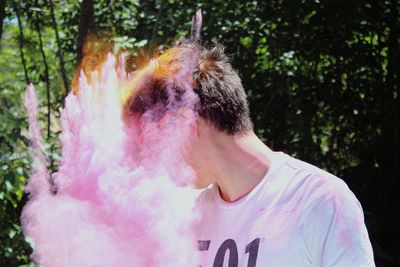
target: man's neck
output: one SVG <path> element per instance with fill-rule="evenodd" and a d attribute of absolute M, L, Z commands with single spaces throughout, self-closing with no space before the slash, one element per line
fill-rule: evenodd
<path fill-rule="evenodd" d="M 275 153 L 270 149 L 252 132 L 242 136 L 220 136 L 214 139 L 215 149 L 213 155 L 213 169 L 215 180 L 219 188 L 222 199 L 229 202 L 233 202 L 238 200 L 247 194 L 260 183 L 269 169 L 273 157 Z"/>

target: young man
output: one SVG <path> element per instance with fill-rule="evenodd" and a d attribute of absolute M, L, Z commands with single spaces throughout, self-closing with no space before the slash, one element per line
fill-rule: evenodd
<path fill-rule="evenodd" d="M 206 188 L 201 194 L 198 201 L 200 217 L 194 228 L 199 245 L 201 266 L 227 267 L 244 266 L 250 267 L 259 266 L 287 267 L 316 266 L 358 266 L 374 266 L 372 250 L 364 221 L 362 208 L 354 195 L 342 180 L 316 167 L 291 157 L 285 153 L 272 151 L 255 135 L 249 115 L 249 110 L 245 93 L 238 75 L 232 68 L 220 45 L 208 50 L 196 43 L 181 45 L 171 49 L 155 60 L 158 65 L 158 73 L 148 77 L 143 90 L 137 93 L 130 103 L 130 111 L 142 113 L 151 107 L 157 106 L 158 117 L 162 117 L 168 105 L 174 109 L 185 108 L 194 109 L 197 115 L 196 123 L 187 148 L 185 158 L 196 174 L 195 187 Z M 186 92 L 192 90 L 199 101 L 194 105 L 186 105 L 184 100 Z M 185 82 L 170 82 L 175 79 Z"/>

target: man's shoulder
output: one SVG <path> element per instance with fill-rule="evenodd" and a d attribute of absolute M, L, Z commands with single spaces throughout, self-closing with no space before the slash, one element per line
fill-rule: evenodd
<path fill-rule="evenodd" d="M 286 162 L 287 168 L 293 168 L 293 173 L 297 173 L 298 187 L 301 196 L 297 202 L 301 207 L 301 211 L 298 223 L 310 252 L 317 264 L 323 266 L 332 264 L 332 262 L 340 262 L 340 266 L 374 266 L 372 250 L 364 221 L 364 216 L 362 207 L 355 195 L 350 189 L 344 180 L 330 173 L 310 164 L 291 157 L 287 157 Z"/>
<path fill-rule="evenodd" d="M 284 156 L 284 160 L 282 160 L 283 165 L 280 170 L 282 172 L 277 172 L 278 179 L 288 179 L 288 183 L 299 183 L 299 186 L 304 186 L 308 187 L 313 192 L 324 192 L 328 193 L 331 191 L 339 190 L 340 191 L 349 191 L 349 188 L 343 179 L 317 166 L 313 165 L 309 163 L 295 158 L 289 155 L 285 154 Z M 286 175 L 287 173 L 287 177 L 283 177 Z"/>
<path fill-rule="evenodd" d="M 347 217 L 357 216 L 361 219 L 363 217 L 361 205 L 355 195 L 348 186 L 344 180 L 320 168 L 303 161 L 287 156 L 285 163 L 288 168 L 292 168 L 294 176 L 292 182 L 299 193 L 299 202 L 303 208 L 303 212 L 308 215 L 304 216 L 311 218 L 309 213 L 312 213 L 317 216 L 324 216 L 338 214 L 346 214 Z"/>
<path fill-rule="evenodd" d="M 349 200 L 356 203 L 358 202 L 355 196 L 343 179 L 331 173 L 311 164 L 283 153 L 280 155 L 279 166 L 275 166 L 275 172 L 269 177 L 271 180 L 265 190 L 275 191 L 273 193 L 282 197 L 282 201 L 287 201 L 291 198 L 293 198 L 301 204 L 306 205 L 306 202 L 317 202 L 323 199 L 343 199 L 347 201 Z"/>
<path fill-rule="evenodd" d="M 322 179 L 339 179 L 335 175 L 317 166 L 302 160 L 296 158 L 284 153 L 282 153 L 280 157 L 282 158 L 281 162 L 291 169 L 297 173 L 301 173 L 302 174 L 308 176 L 312 175 L 314 177 L 318 177 Z"/>

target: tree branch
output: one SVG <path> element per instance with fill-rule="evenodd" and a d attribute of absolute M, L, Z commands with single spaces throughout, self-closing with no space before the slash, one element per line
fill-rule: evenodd
<path fill-rule="evenodd" d="M 78 65 L 82 58 L 82 51 L 85 40 L 89 30 L 92 28 L 93 24 L 94 12 L 93 1 L 91 0 L 83 0 L 81 6 L 79 29 L 78 33 L 77 60 Z"/>
<path fill-rule="evenodd" d="M 40 19 L 37 11 L 35 14 L 35 20 L 34 24 L 38 35 L 40 50 L 43 62 L 45 69 L 45 81 L 46 85 L 47 105 L 47 138 L 49 139 L 51 136 L 50 126 L 51 124 L 51 116 L 50 118 L 51 112 L 50 87 L 49 72 L 49 70 L 46 56 L 43 47 L 43 43 L 41 29 L 39 23 Z M 35 5 L 37 5 L 38 1 L 39 0 L 35 0 Z"/>
<path fill-rule="evenodd" d="M 26 65 L 26 62 L 23 49 L 24 43 L 23 27 L 22 24 L 20 16 L 19 8 L 17 4 L 14 0 L 12 0 L 12 2 L 14 9 L 16 13 L 18 23 L 19 31 L 19 47 L 22 63 L 24 70 L 25 80 L 28 85 L 30 82 Z"/>
<path fill-rule="evenodd" d="M 3 0 L 1 1 L 0 2 L 0 48 L 1 46 L 1 40 L 3 29 L 3 23 L 6 15 L 5 10 L 6 2 L 7 1 Z"/>
<path fill-rule="evenodd" d="M 64 85 L 65 93 L 65 97 L 69 92 L 69 83 L 66 75 L 64 59 L 63 58 L 63 53 L 60 39 L 59 37 L 58 28 L 55 16 L 54 10 L 54 6 L 52 0 L 47 0 L 49 1 L 49 5 L 51 16 L 51 17 L 53 24 L 53 28 L 55 32 L 58 50 L 58 54 L 60 66 L 60 69 Z"/>
<path fill-rule="evenodd" d="M 157 32 L 159 25 L 160 20 L 163 13 L 164 7 L 166 6 L 166 2 L 164 1 L 163 1 L 160 6 L 160 10 L 159 8 L 157 15 L 156 20 L 153 27 L 152 32 L 151 40 L 151 44 L 154 44 L 156 39 L 157 33 Z"/>

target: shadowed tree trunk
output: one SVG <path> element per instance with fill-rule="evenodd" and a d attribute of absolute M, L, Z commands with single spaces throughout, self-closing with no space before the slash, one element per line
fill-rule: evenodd
<path fill-rule="evenodd" d="M 3 29 L 3 24 L 5 17 L 6 13 L 5 12 L 6 0 L 1 0 L 0 3 L 0 48 L 1 46 L 1 40 Z"/>
<path fill-rule="evenodd" d="M 37 35 L 38 33 L 39 45 L 45 71 L 44 69 L 44 75 L 46 86 L 47 106 L 47 138 L 50 138 L 51 134 L 50 128 L 51 122 L 51 106 L 50 93 L 50 89 L 49 70 L 47 60 L 43 47 L 42 33 L 41 30 L 40 19 L 38 13 L 39 12 L 35 12 L 35 18 L 34 25 L 36 29 Z M 36 0 L 35 3 L 36 7 L 38 4 L 38 0 Z"/>
<path fill-rule="evenodd" d="M 19 31 L 19 47 L 22 63 L 24 71 L 25 79 L 26 83 L 29 84 L 30 82 L 26 65 L 26 62 L 24 52 L 23 50 L 24 42 L 23 28 L 21 20 L 19 7 L 17 3 L 13 0 L 12 0 L 12 4 L 16 13 L 18 23 Z"/>
<path fill-rule="evenodd" d="M 140 27 L 138 26 L 132 34 L 131 36 L 135 38 L 137 39 L 135 40 L 144 40 L 144 39 L 148 40 L 152 37 L 151 35 L 153 31 L 149 31 L 149 29 L 146 18 L 141 18 L 143 17 L 138 16 L 137 21 L 138 19 L 138 25 L 142 25 Z M 157 12 L 155 1 L 140 1 L 139 4 L 138 8 L 138 12 L 149 10 L 153 10 Z M 153 30 L 155 25 L 154 23 Z M 159 25 L 155 26 L 158 27 L 158 26 Z"/>
<path fill-rule="evenodd" d="M 66 75 L 64 59 L 63 58 L 63 53 L 59 36 L 57 23 L 56 20 L 54 10 L 54 6 L 52 0 L 48 0 L 48 4 L 50 9 L 51 17 L 53 25 L 53 28 L 55 32 L 58 50 L 58 56 L 60 65 L 60 69 L 63 81 L 65 92 L 65 96 L 68 94 L 69 90 L 69 83 Z"/>
<path fill-rule="evenodd" d="M 163 15 L 165 6 L 167 2 L 165 1 L 164 0 L 161 4 L 157 14 L 156 20 L 155 22 L 152 30 L 151 43 L 152 44 L 154 45 L 156 42 L 157 31 L 159 26 L 159 21 L 160 23 L 161 18 L 164 14 Z"/>
<path fill-rule="evenodd" d="M 44 73 L 45 78 L 46 88 L 47 108 L 47 139 L 50 139 L 51 135 L 51 106 L 50 89 L 49 70 L 46 56 L 43 47 L 43 43 L 41 30 L 39 22 L 40 20 L 38 15 L 36 12 L 36 20 L 35 24 L 36 30 L 38 34 L 39 44 L 43 62 L 45 69 L 45 75 Z M 53 157 L 51 156 L 49 157 L 50 161 L 50 168 L 53 169 Z M 53 147 L 51 147 L 51 152 L 53 152 Z"/>
<path fill-rule="evenodd" d="M 77 64 L 79 64 L 82 58 L 82 51 L 85 40 L 88 33 L 90 29 L 92 29 L 94 25 L 93 21 L 94 17 L 94 12 L 93 1 L 91 0 L 83 0 L 81 5 L 80 14 L 80 18 L 78 34 L 77 58 Z"/>

